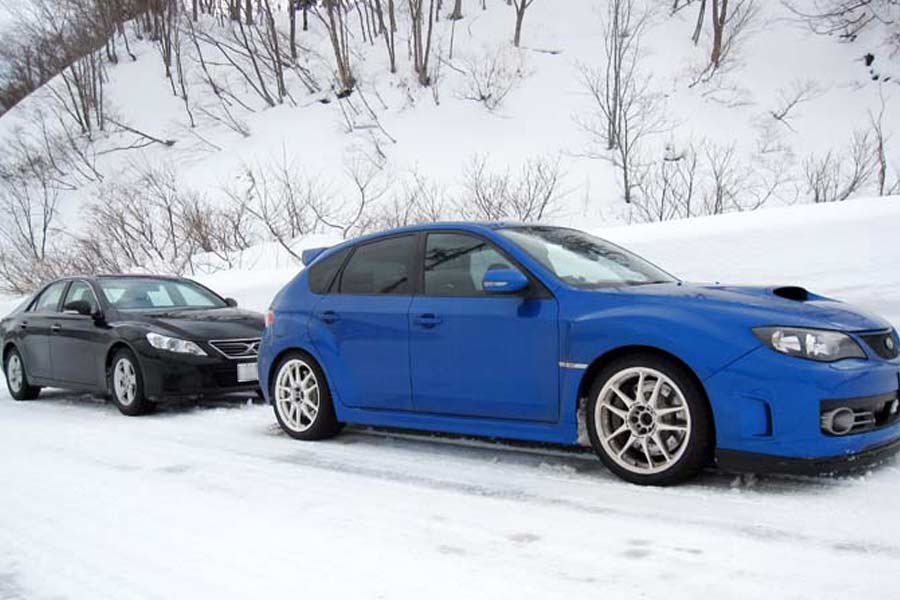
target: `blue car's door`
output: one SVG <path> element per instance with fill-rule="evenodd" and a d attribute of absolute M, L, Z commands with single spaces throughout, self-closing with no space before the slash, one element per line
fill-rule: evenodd
<path fill-rule="evenodd" d="M 557 301 L 548 294 L 514 295 L 491 295 L 484 292 L 481 284 L 484 273 L 493 268 L 517 268 L 488 241 L 469 234 L 443 232 L 428 234 L 425 241 L 423 292 L 413 299 L 410 311 L 410 352 L 412 375 L 413 403 L 417 411 L 438 414 L 507 419 L 555 422 L 559 417 L 558 379 L 559 375 L 558 308 Z"/>
<path fill-rule="evenodd" d="M 408 410 L 412 408 L 410 381 L 408 313 L 412 299 L 413 284 L 412 277 L 416 244 L 416 235 L 407 235 L 368 242 L 356 248 L 334 284 L 334 289 L 317 304 L 311 326 L 311 335 L 327 369 L 330 381 L 337 391 L 339 401 L 348 406 L 361 408 Z"/>

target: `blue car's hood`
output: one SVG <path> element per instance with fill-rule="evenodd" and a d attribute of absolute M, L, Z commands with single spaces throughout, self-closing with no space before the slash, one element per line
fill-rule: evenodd
<path fill-rule="evenodd" d="M 889 323 L 878 316 L 844 303 L 807 292 L 800 288 L 780 288 L 727 286 L 680 283 L 622 287 L 622 293 L 635 295 L 647 300 L 657 299 L 661 302 L 674 298 L 696 304 L 697 310 L 718 311 L 741 317 L 752 326 L 774 325 L 797 326 L 852 331 L 866 331 L 890 328 Z"/>

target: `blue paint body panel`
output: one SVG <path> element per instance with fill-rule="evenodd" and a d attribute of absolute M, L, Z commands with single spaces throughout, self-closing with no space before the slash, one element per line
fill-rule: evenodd
<path fill-rule="evenodd" d="M 280 356 L 298 348 L 311 354 L 325 370 L 339 421 L 556 443 L 576 443 L 579 400 L 586 384 L 584 368 L 614 351 L 629 347 L 651 348 L 677 357 L 695 373 L 705 389 L 714 414 L 717 448 L 782 457 L 809 458 L 848 456 L 900 438 L 900 423 L 871 432 L 840 437 L 825 436 L 819 428 L 820 402 L 896 393 L 900 380 L 900 359 L 881 359 L 859 339 L 859 333 L 888 330 L 890 325 L 878 317 L 829 299 L 812 295 L 803 302 L 775 296 L 770 289 L 671 283 L 584 291 L 566 285 L 497 230 L 500 225 L 461 223 L 418 226 L 354 240 L 317 254 L 314 264 L 342 248 L 385 235 L 451 230 L 481 236 L 512 258 L 545 293 L 536 298 L 500 294 L 488 297 L 431 297 L 423 295 L 365 296 L 311 293 L 304 271 L 285 287 L 273 301 L 274 323 L 264 334 L 259 363 L 261 383 L 267 398 Z M 760 343 L 751 328 L 772 325 L 841 330 L 857 338 L 868 357 L 824 364 L 782 355 Z M 329 310 L 339 317 L 330 324 L 322 319 Z"/>

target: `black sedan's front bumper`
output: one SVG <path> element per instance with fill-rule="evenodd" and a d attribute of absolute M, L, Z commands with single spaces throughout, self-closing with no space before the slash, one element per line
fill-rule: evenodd
<path fill-rule="evenodd" d="M 857 472 L 884 462 L 900 452 L 900 437 L 887 443 L 867 449 L 855 454 L 821 458 L 803 458 L 783 457 L 729 450 L 717 450 L 716 461 L 718 467 L 727 471 L 813 476 L 818 475 L 841 474 Z"/>
<path fill-rule="evenodd" d="M 201 357 L 160 352 L 152 350 L 139 353 L 145 396 L 154 401 L 204 397 L 218 397 L 241 393 L 251 393 L 259 391 L 259 381 L 238 381 L 238 365 L 254 363 L 247 360 L 234 360 L 212 356 Z"/>

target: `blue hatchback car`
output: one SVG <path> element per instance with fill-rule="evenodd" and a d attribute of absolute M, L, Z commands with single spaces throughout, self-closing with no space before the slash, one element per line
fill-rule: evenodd
<path fill-rule="evenodd" d="M 314 440 L 336 435 L 344 422 L 576 445 L 582 421 L 598 457 L 619 477 L 638 484 L 666 485 L 683 481 L 711 463 L 735 470 L 817 473 L 834 472 L 879 462 L 900 448 L 900 340 L 886 320 L 796 287 L 766 288 L 687 284 L 618 246 L 573 229 L 534 225 L 460 223 L 422 225 L 372 235 L 303 255 L 307 268 L 279 292 L 271 307 L 259 357 L 260 383 L 283 430 L 297 439 Z"/>

